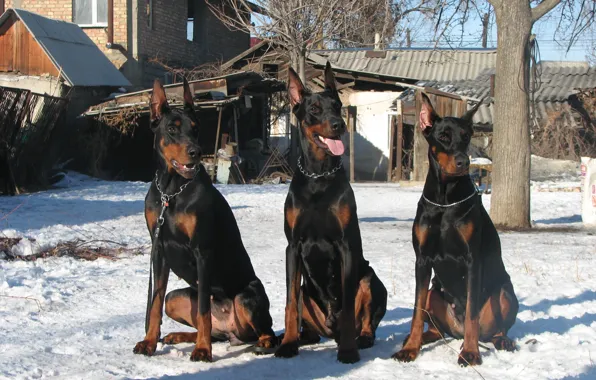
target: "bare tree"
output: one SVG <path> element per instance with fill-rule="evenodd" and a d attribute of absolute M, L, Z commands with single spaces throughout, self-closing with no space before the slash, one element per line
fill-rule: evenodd
<path fill-rule="evenodd" d="M 351 27 L 343 30 L 336 41 L 332 41 L 332 46 L 345 47 L 356 47 L 371 46 L 375 40 L 375 34 L 379 35 L 382 46 L 387 46 L 393 41 L 405 38 L 407 41 L 407 24 L 406 19 L 409 14 L 418 13 L 433 15 L 437 12 L 439 8 L 436 1 L 420 0 L 361 0 L 362 6 L 358 13 L 350 15 L 352 21 L 348 24 L 360 26 L 355 28 Z"/>
<path fill-rule="evenodd" d="M 383 40 L 389 40 L 394 33 L 397 21 L 406 14 L 416 11 L 435 12 L 440 6 L 440 1 L 436 0 L 277 0 L 207 0 L 212 12 L 231 29 L 244 31 L 264 40 L 276 43 L 286 49 L 291 58 L 292 66 L 296 68 L 301 79 L 305 81 L 306 56 L 310 50 L 320 48 L 327 42 L 337 45 L 355 38 L 355 43 L 372 43 L 375 33 L 380 33 Z M 371 39 L 365 42 L 363 38 Z"/>
<path fill-rule="evenodd" d="M 435 38 L 438 42 L 454 35 L 453 28 L 460 27 L 462 37 L 465 21 L 472 15 L 482 15 L 489 9 L 495 16 L 497 29 L 497 55 L 495 93 L 495 109 L 493 123 L 493 190 L 490 213 L 495 224 L 503 228 L 530 228 L 530 159 L 531 155 L 529 109 L 529 95 L 531 91 L 530 63 L 534 45 L 531 37 L 533 25 L 551 11 L 558 22 L 553 38 L 568 40 L 570 47 L 593 24 L 596 8 L 596 1 L 589 0 L 442 0 L 443 7 L 435 19 Z"/>

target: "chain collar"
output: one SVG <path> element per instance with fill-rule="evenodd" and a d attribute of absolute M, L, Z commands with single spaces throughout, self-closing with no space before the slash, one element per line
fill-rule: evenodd
<path fill-rule="evenodd" d="M 480 195 L 480 191 L 474 182 L 472 180 L 472 184 L 473 184 L 475 189 L 473 193 L 467 197 L 462 200 L 452 203 L 444 205 L 443 204 L 439 204 L 429 200 L 424 194 L 424 192 L 422 192 L 422 198 L 428 203 L 435 206 L 443 208 L 447 208 L 455 206 L 467 201 L 477 195 Z"/>
<path fill-rule="evenodd" d="M 331 170 L 319 174 L 313 173 L 309 173 L 305 171 L 301 164 L 302 156 L 300 156 L 297 162 L 297 165 L 301 173 L 306 176 L 312 178 L 316 179 L 322 177 L 331 175 L 335 173 L 342 167 L 343 163 L 342 159 L 340 158 L 338 165 Z"/>
<path fill-rule="evenodd" d="M 201 166 L 199 165 L 196 171 L 194 176 L 185 183 L 180 186 L 179 190 L 175 193 L 170 195 L 163 192 L 160 187 L 158 176 L 158 171 L 156 171 L 155 177 L 155 181 L 156 187 L 160 195 L 161 205 L 162 203 L 162 208 L 160 214 L 158 218 L 158 224 L 161 226 L 164 222 L 164 217 L 165 210 L 169 205 L 169 201 L 181 193 L 195 178 L 198 173 L 201 169 Z M 156 233 L 158 235 L 159 228 Z"/>

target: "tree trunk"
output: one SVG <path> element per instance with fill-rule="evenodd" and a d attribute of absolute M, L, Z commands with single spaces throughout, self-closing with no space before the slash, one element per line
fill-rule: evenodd
<path fill-rule="evenodd" d="M 304 50 L 299 54 L 298 59 L 298 63 L 299 67 L 298 70 L 298 74 L 301 80 L 306 87 L 307 84 L 305 70 L 306 72 L 306 51 Z"/>
<path fill-rule="evenodd" d="M 490 215 L 496 226 L 504 228 L 530 228 L 530 138 L 528 105 L 529 101 L 527 91 L 529 80 L 528 40 L 532 29 L 532 15 L 528 0 L 507 0 L 495 5 L 498 36 L 495 93 L 495 108 L 493 124 L 493 145 L 492 149 L 493 167 L 493 193 L 491 201 Z"/>
<path fill-rule="evenodd" d="M 290 138 L 290 147 L 289 164 L 294 168 L 298 159 L 299 151 L 299 144 L 300 134 L 298 128 L 298 121 L 295 115 L 290 111 L 290 121 L 291 125 Z M 297 52 L 293 51 L 295 52 L 290 52 L 291 60 L 291 64 L 294 69 L 298 74 L 302 82 L 306 87 L 305 69 L 306 63 L 306 59 L 305 54 L 302 54 L 302 52 Z"/>

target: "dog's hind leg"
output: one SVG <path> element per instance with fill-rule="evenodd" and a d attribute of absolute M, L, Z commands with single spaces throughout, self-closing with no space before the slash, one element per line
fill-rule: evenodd
<path fill-rule="evenodd" d="M 491 295 L 483 307 L 480 314 L 480 333 L 482 341 L 491 341 L 497 350 L 516 351 L 516 344 L 506 334 L 515 321 L 519 307 L 518 301 L 513 290 L 511 283 L 507 283 L 495 293 Z"/>
<path fill-rule="evenodd" d="M 188 288 L 174 290 L 166 295 L 165 310 L 167 316 L 176 321 L 187 326 L 196 328 L 197 324 L 194 310 L 195 311 L 197 307 L 197 291 L 189 286 Z M 174 332 L 166 335 L 161 341 L 165 344 L 195 343 L 197 338 L 197 332 Z M 213 336 L 214 331 L 211 332 L 213 342 L 222 341 L 228 340 L 220 335 Z M 214 330 L 217 330 L 219 323 L 213 320 Z M 220 319 L 224 320 L 226 316 L 225 310 L 221 314 Z M 221 307 L 221 305 L 215 305 L 212 300 L 212 308 Z M 225 306 L 229 309 L 231 307 Z"/>
<path fill-rule="evenodd" d="M 258 354 L 274 353 L 269 351 L 277 346 L 278 341 L 272 329 L 272 319 L 269 312 L 270 303 L 260 280 L 255 279 L 240 293 L 234 298 L 234 309 L 236 321 L 237 335 L 242 341 L 250 341 L 258 338 L 255 353 Z"/>
<path fill-rule="evenodd" d="M 173 332 L 175 333 L 170 333 L 165 336 L 162 340 L 164 344 L 173 345 L 183 343 L 195 343 L 197 336 L 197 332 Z"/>
<path fill-rule="evenodd" d="M 373 269 L 369 268 L 367 274 L 360 280 L 356 298 L 356 328 L 358 332 L 357 343 L 358 349 L 365 349 L 373 346 L 375 338 L 375 332 L 386 311 L 387 295 L 386 289 L 375 273 Z"/>

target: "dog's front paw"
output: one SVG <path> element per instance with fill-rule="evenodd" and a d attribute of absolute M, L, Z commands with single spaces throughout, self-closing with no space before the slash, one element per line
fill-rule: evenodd
<path fill-rule="evenodd" d="M 338 352 L 337 356 L 337 360 L 345 364 L 350 364 L 358 362 L 360 359 L 359 353 L 357 349 L 353 348 L 354 349 L 339 349 Z"/>
<path fill-rule="evenodd" d="M 410 362 L 414 361 L 417 357 L 419 353 L 420 349 L 403 349 L 392 355 L 392 359 L 402 362 Z"/>
<path fill-rule="evenodd" d="M 280 347 L 276 350 L 275 355 L 275 357 L 286 358 L 290 358 L 298 355 L 298 342 L 292 342 L 288 343 L 282 343 Z"/>
<path fill-rule="evenodd" d="M 142 341 L 137 343 L 132 351 L 136 354 L 140 354 L 148 356 L 152 356 L 155 353 L 157 345 L 157 341 L 148 340 L 144 340 Z"/>
<path fill-rule="evenodd" d="M 211 350 L 207 348 L 205 348 L 195 347 L 195 348 L 191 354 L 190 359 L 191 361 L 196 362 L 200 361 L 201 362 L 213 362 Z"/>
<path fill-rule="evenodd" d="M 356 340 L 357 345 L 358 349 L 366 349 L 371 348 L 374 344 L 375 339 L 373 336 L 365 335 L 360 335 Z"/>
<path fill-rule="evenodd" d="M 479 352 L 463 351 L 459 354 L 458 363 L 461 366 L 465 367 L 469 365 L 478 365 L 482 364 L 482 360 Z"/>

